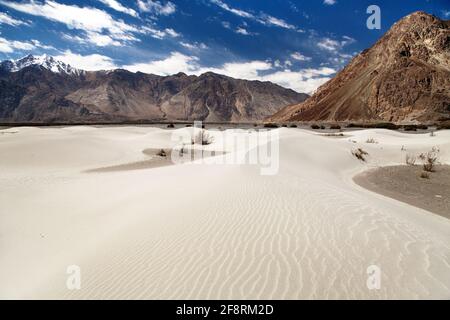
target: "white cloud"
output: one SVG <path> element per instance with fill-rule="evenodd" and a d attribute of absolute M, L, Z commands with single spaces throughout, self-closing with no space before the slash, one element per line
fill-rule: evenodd
<path fill-rule="evenodd" d="M 311 61 L 312 59 L 313 58 L 305 56 L 299 52 L 295 52 L 290 55 L 294 60 L 303 61 Z"/>
<path fill-rule="evenodd" d="M 250 18 L 255 19 L 255 16 L 252 14 L 243 10 L 236 9 L 231 7 L 225 3 L 219 0 L 211 0 L 212 3 L 215 4 L 223 9 L 236 15 L 242 17 L 246 18 Z"/>
<path fill-rule="evenodd" d="M 272 69 L 272 65 L 270 62 L 262 61 L 252 61 L 248 62 L 239 62 L 225 63 L 222 67 L 218 68 L 201 68 L 195 71 L 198 75 L 205 72 L 212 72 L 225 75 L 230 77 L 242 79 L 253 80 L 260 80 L 259 73 L 262 71 L 266 71 Z"/>
<path fill-rule="evenodd" d="M 5 24 L 13 26 L 28 25 L 28 23 L 24 21 L 16 19 L 10 16 L 6 13 L 2 12 L 0 12 L 0 24 Z"/>
<path fill-rule="evenodd" d="M 72 66 L 73 67 L 84 70 L 89 71 L 108 70 L 117 68 L 113 60 L 109 57 L 102 55 L 96 54 L 86 55 L 84 56 L 79 54 L 72 53 L 69 49 L 62 54 L 54 57 L 54 58 Z"/>
<path fill-rule="evenodd" d="M 147 34 L 154 38 L 158 39 L 162 39 L 168 36 L 173 37 L 178 37 L 181 35 L 174 30 L 170 28 L 166 28 L 165 30 L 161 30 L 157 29 L 152 26 L 144 26 L 142 27 L 141 28 L 141 33 Z"/>
<path fill-rule="evenodd" d="M 281 66 L 279 61 L 274 64 L 270 62 L 257 60 L 244 62 L 234 62 L 226 63 L 219 67 L 207 67 L 201 66 L 197 57 L 185 55 L 178 52 L 172 52 L 168 57 L 160 60 L 150 61 L 146 63 L 140 63 L 123 66 L 123 68 L 133 72 L 141 72 L 167 76 L 180 72 L 188 74 L 199 75 L 206 72 L 213 72 L 235 78 L 250 80 L 269 81 L 276 83 L 284 87 L 290 88 L 299 92 L 311 93 L 331 78 L 329 77 L 337 71 L 331 68 L 323 67 L 316 69 L 310 68 L 297 71 L 293 71 L 288 69 L 281 71 L 273 71 L 274 67 Z M 286 62 L 285 67 L 290 67 Z"/>
<path fill-rule="evenodd" d="M 48 50 L 57 50 L 56 48 L 50 45 L 46 45 L 41 43 L 40 41 L 36 40 L 31 40 L 31 42 L 36 48 L 40 48 Z"/>
<path fill-rule="evenodd" d="M 186 48 L 190 50 L 195 50 L 206 49 L 209 47 L 206 44 L 202 43 L 194 42 L 196 43 L 180 42 L 180 46 L 181 45 Z"/>
<path fill-rule="evenodd" d="M 113 9 L 119 12 L 125 13 L 132 16 L 137 17 L 138 15 L 136 11 L 134 9 L 128 8 L 124 6 L 119 2 L 116 0 L 97 0 L 99 1 Z"/>
<path fill-rule="evenodd" d="M 261 19 L 260 17 L 262 23 L 267 25 L 271 25 L 280 27 L 282 28 L 295 30 L 297 28 L 293 25 L 288 23 L 281 19 L 268 15 L 262 15 Z"/>
<path fill-rule="evenodd" d="M 163 4 L 159 1 L 151 0 L 138 0 L 137 3 L 140 10 L 144 12 L 148 12 L 152 13 L 156 15 L 162 15 L 167 16 L 172 14 L 176 12 L 176 5 L 169 1 L 167 3 Z"/>
<path fill-rule="evenodd" d="M 0 0 L 0 4 L 4 5 L 15 10 L 32 15 L 44 17 L 52 21 L 63 23 L 70 29 L 78 29 L 86 32 L 88 36 L 87 41 L 96 39 L 105 34 L 110 38 L 116 41 L 132 40 L 136 42 L 136 38 L 131 34 L 141 32 L 137 27 L 130 25 L 119 19 L 115 19 L 106 12 L 97 8 L 87 7 L 81 7 L 74 5 L 61 4 L 55 1 L 47 1 L 43 3 L 33 1 L 27 2 L 9 2 Z M 102 37 L 104 41 L 99 42 L 103 46 L 107 37 Z M 111 44 L 115 41 L 109 41 Z M 96 44 L 93 40 L 91 43 Z"/>
<path fill-rule="evenodd" d="M 341 41 L 336 40 L 329 38 L 324 38 L 320 40 L 317 44 L 318 47 L 325 50 L 329 51 L 333 51 L 336 52 L 340 50 L 344 47 L 355 42 L 356 42 L 356 40 L 352 38 L 347 36 L 343 36 Z"/>
<path fill-rule="evenodd" d="M 443 10 L 442 12 L 444 16 L 444 17 L 449 18 L 450 16 L 450 11 Z"/>
<path fill-rule="evenodd" d="M 12 53 L 16 50 L 21 50 L 28 51 L 36 49 L 36 47 L 33 43 L 29 42 L 17 41 L 13 40 L 9 40 L 2 37 L 0 37 L 0 52 L 7 53 Z"/>
<path fill-rule="evenodd" d="M 248 36 L 252 35 L 256 35 L 256 33 L 249 32 L 248 30 L 242 27 L 237 27 L 235 31 L 236 33 Z"/>
<path fill-rule="evenodd" d="M 178 52 L 172 52 L 167 58 L 160 60 L 151 61 L 147 63 L 139 63 L 128 65 L 122 67 L 132 72 L 138 72 L 138 71 L 146 73 L 166 76 L 178 73 L 178 72 L 191 73 L 195 72 L 198 68 L 197 62 L 198 58 L 193 56 L 188 56 Z"/>
<path fill-rule="evenodd" d="M 296 71 L 286 70 L 277 72 L 263 76 L 261 80 L 265 81 L 269 81 L 294 90 L 300 92 L 311 94 L 320 86 L 331 79 L 330 75 L 335 73 L 335 69 L 322 68 L 320 69 L 311 69 Z"/>
<path fill-rule="evenodd" d="M 333 40 L 329 38 L 324 38 L 317 44 L 319 48 L 330 51 L 334 51 L 338 50 L 341 46 L 339 42 L 335 40 Z"/>
<path fill-rule="evenodd" d="M 218 6 L 224 10 L 243 18 L 245 18 L 253 20 L 267 26 L 273 26 L 300 31 L 301 32 L 302 30 L 297 29 L 295 26 L 288 23 L 282 19 L 277 18 L 264 13 L 258 14 L 260 15 L 255 15 L 247 11 L 242 10 L 233 8 L 224 2 L 220 0 L 209 0 L 214 4 Z M 222 22 L 222 25 L 227 28 L 229 28 L 229 23 L 226 22 Z"/>
<path fill-rule="evenodd" d="M 323 3 L 327 5 L 333 5 L 337 3 L 337 1 L 335 0 L 324 0 L 324 1 Z"/>

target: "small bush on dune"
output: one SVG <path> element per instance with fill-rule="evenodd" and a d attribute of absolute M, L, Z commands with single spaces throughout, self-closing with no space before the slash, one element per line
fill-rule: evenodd
<path fill-rule="evenodd" d="M 287 128 L 288 127 L 287 124 L 283 124 L 282 127 Z"/>
<path fill-rule="evenodd" d="M 316 124 L 312 124 L 311 127 L 312 129 L 317 130 L 321 128 L 320 126 Z"/>
<path fill-rule="evenodd" d="M 370 138 L 366 140 L 366 143 L 371 144 L 377 144 L 378 143 L 374 138 Z"/>
<path fill-rule="evenodd" d="M 290 128 L 296 128 L 299 127 L 295 124 L 292 124 L 291 123 Z"/>
<path fill-rule="evenodd" d="M 416 156 L 409 154 L 407 154 L 405 160 L 407 165 L 409 165 L 414 166 L 416 162 L 417 159 Z"/>
<path fill-rule="evenodd" d="M 164 149 L 161 149 L 157 154 L 157 156 L 164 157 L 168 156 L 167 155 Z"/>
<path fill-rule="evenodd" d="M 341 126 L 339 125 L 334 125 L 330 126 L 330 129 L 335 130 L 340 130 L 341 128 Z"/>
<path fill-rule="evenodd" d="M 194 139 L 194 143 L 196 144 L 205 145 L 209 145 L 213 143 L 214 141 L 214 137 L 213 137 L 206 132 L 205 130 L 201 130 L 195 137 Z"/>
<path fill-rule="evenodd" d="M 352 150 L 352 154 L 358 159 L 364 162 L 366 161 L 366 156 L 370 155 L 365 151 L 361 148 L 357 148 L 359 149 Z"/>
<path fill-rule="evenodd" d="M 423 162 L 423 167 L 424 171 L 429 172 L 434 172 L 435 165 L 437 164 L 438 160 L 439 149 L 435 147 L 432 147 L 434 148 L 430 151 L 426 153 L 422 153 L 419 157 Z"/>
<path fill-rule="evenodd" d="M 265 123 L 264 126 L 264 128 L 278 128 L 279 126 L 278 124 L 270 123 Z"/>

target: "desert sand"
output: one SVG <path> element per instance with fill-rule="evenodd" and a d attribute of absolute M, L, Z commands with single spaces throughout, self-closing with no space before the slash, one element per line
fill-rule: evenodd
<path fill-rule="evenodd" d="M 365 189 L 354 182 L 353 177 L 364 171 L 380 167 L 404 164 L 406 153 L 424 152 L 435 146 L 439 147 L 441 164 L 450 164 L 450 131 L 439 131 L 434 138 L 427 134 L 408 134 L 379 129 L 348 132 L 339 139 L 300 129 L 278 129 L 280 137 L 280 161 L 278 174 L 264 177 L 256 165 L 184 164 L 90 173 L 91 169 L 115 167 L 149 160 L 143 149 L 172 148 L 171 130 L 147 127 L 79 127 L 58 128 L 7 128 L 0 136 L 0 298 L 9 299 L 170 299 L 446 299 L 450 299 L 450 220 L 425 210 Z M 68 290 L 66 270 L 71 264 L 81 267 L 81 290 Z M 377 290 L 368 290 L 366 269 L 373 264 L 381 269 L 381 287 Z M 358 160 L 350 152 L 359 146 L 369 153 L 366 163 Z M 206 148 L 229 153 L 218 148 L 216 142 Z M 365 143 L 371 137 L 378 143 Z"/>

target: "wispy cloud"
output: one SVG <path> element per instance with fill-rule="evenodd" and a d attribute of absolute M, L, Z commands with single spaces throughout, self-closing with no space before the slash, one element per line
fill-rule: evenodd
<path fill-rule="evenodd" d="M 55 59 L 59 60 L 76 68 L 88 71 L 108 70 L 117 68 L 117 66 L 114 62 L 112 58 L 102 55 L 98 54 L 82 55 L 74 53 L 68 50 L 59 55 L 55 56 Z"/>
<path fill-rule="evenodd" d="M 82 30 L 85 34 L 85 37 L 77 36 L 76 39 L 98 46 L 118 46 L 128 42 L 133 42 L 140 41 L 137 34 L 148 34 L 156 38 L 162 39 L 167 36 L 175 37 L 179 35 L 172 29 L 159 30 L 151 26 L 142 26 L 138 27 L 127 23 L 120 19 L 116 19 L 106 12 L 97 8 L 62 4 L 55 1 L 47 1 L 43 3 L 33 1 L 16 3 L 0 0 L 0 3 L 12 9 L 32 15 L 41 17 L 64 24 L 70 29 Z"/>
<path fill-rule="evenodd" d="M 324 50 L 330 51 L 332 52 L 336 52 L 346 46 L 355 42 L 356 42 L 356 40 L 352 38 L 347 36 L 343 36 L 341 40 L 337 40 L 326 37 L 321 39 L 317 44 L 318 47 Z"/>
<path fill-rule="evenodd" d="M 159 1 L 151 0 L 138 0 L 137 2 L 139 9 L 143 12 L 148 12 L 152 13 L 156 15 L 162 15 L 167 16 L 172 14 L 176 12 L 176 5 L 169 1 L 164 4 Z"/>
<path fill-rule="evenodd" d="M 311 61 L 312 59 L 313 58 L 305 56 L 299 52 L 295 52 L 290 55 L 294 60 L 301 61 Z"/>
<path fill-rule="evenodd" d="M 4 12 L 0 12 L 0 24 L 6 24 L 12 26 L 29 25 L 29 23 L 12 17 L 6 13 Z"/>
<path fill-rule="evenodd" d="M 301 92 L 311 93 L 328 80 L 336 71 L 335 69 L 326 67 L 301 69 L 302 70 L 294 71 L 289 69 L 290 64 L 284 64 L 287 69 L 281 70 L 276 70 L 279 64 L 273 64 L 269 61 L 264 61 L 258 60 L 239 62 L 229 62 L 217 67 L 208 67 L 202 66 L 198 57 L 186 55 L 178 52 L 172 52 L 169 56 L 162 59 L 147 62 L 128 65 L 122 67 L 133 72 L 138 71 L 148 73 L 162 75 L 171 75 L 179 72 L 183 72 L 188 74 L 199 75 L 206 72 L 212 72 L 232 77 L 241 79 L 265 81 L 270 81 L 291 89 Z"/>
<path fill-rule="evenodd" d="M 122 5 L 119 1 L 115 0 L 97 0 L 99 1 L 106 5 L 114 10 L 136 17 L 138 16 L 137 12 L 133 9 L 132 8 L 128 8 Z"/>
<path fill-rule="evenodd" d="M 274 26 L 286 29 L 297 30 L 302 31 L 293 25 L 288 23 L 284 20 L 279 18 L 274 17 L 265 13 L 256 14 L 243 10 L 234 8 L 230 6 L 224 2 L 220 0 L 209 0 L 214 4 L 218 6 L 224 10 L 229 12 L 237 16 L 255 21 L 267 26 Z"/>
<path fill-rule="evenodd" d="M 183 42 L 184 41 L 180 42 L 180 45 L 187 49 L 195 51 L 201 50 L 208 49 L 208 47 L 206 44 L 202 43 L 194 42 L 195 43 Z"/>
<path fill-rule="evenodd" d="M 323 3 L 327 5 L 333 5 L 337 3 L 337 1 L 335 0 L 324 0 L 324 1 Z"/>
<path fill-rule="evenodd" d="M 7 53 L 12 53 L 18 51 L 29 51 L 34 50 L 39 48 L 48 50 L 52 49 L 56 49 L 54 47 L 47 45 L 42 44 L 41 42 L 37 40 L 25 41 L 9 40 L 5 38 L 1 37 L 0 38 L 0 52 Z"/>
<path fill-rule="evenodd" d="M 138 72 L 138 71 L 151 74 L 164 75 L 171 75 L 179 72 L 192 73 L 198 68 L 197 62 L 198 58 L 194 56 L 188 56 L 178 52 L 172 52 L 169 56 L 163 59 L 159 60 L 150 61 L 146 63 L 137 63 L 123 66 L 123 68 L 133 72 Z"/>

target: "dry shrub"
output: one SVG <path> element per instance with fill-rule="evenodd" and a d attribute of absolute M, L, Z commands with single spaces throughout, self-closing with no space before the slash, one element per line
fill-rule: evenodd
<path fill-rule="evenodd" d="M 161 149 L 157 154 L 157 156 L 164 157 L 168 156 L 167 155 L 164 149 Z"/>
<path fill-rule="evenodd" d="M 359 148 L 357 149 L 352 150 L 352 154 L 358 159 L 364 162 L 366 161 L 366 156 L 370 155 L 365 151 L 361 148 Z"/>
<path fill-rule="evenodd" d="M 208 133 L 204 130 L 201 130 L 195 137 L 193 143 L 203 145 L 209 145 L 213 143 L 214 141 L 214 137 L 213 137 Z"/>
<path fill-rule="evenodd" d="M 430 152 L 420 154 L 419 158 L 421 159 L 423 163 L 423 167 L 424 171 L 429 172 L 434 172 L 434 168 L 438 161 L 438 155 L 440 150 L 435 147 L 434 146 Z"/>
<path fill-rule="evenodd" d="M 377 144 L 378 143 L 374 138 L 370 138 L 366 140 L 366 143 L 373 144 Z"/>
<path fill-rule="evenodd" d="M 407 165 L 409 165 L 414 166 L 416 162 L 417 158 L 417 157 L 411 154 L 407 154 L 405 160 Z"/>

